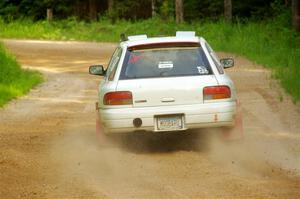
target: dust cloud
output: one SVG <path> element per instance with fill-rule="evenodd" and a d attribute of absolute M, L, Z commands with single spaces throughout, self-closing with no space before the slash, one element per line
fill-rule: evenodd
<path fill-rule="evenodd" d="M 72 186 L 80 184 L 80 187 L 101 195 L 101 197 L 116 198 L 131 198 L 135 196 L 145 196 L 149 198 L 168 192 L 170 197 L 189 198 L 187 194 L 187 188 L 180 188 L 182 181 L 168 187 L 168 180 L 172 179 L 177 181 L 178 175 L 184 180 L 179 172 L 198 173 L 197 168 L 206 174 L 210 173 L 220 180 L 229 180 L 223 174 L 235 176 L 232 178 L 254 179 L 260 182 L 265 180 L 288 182 L 296 176 L 299 176 L 299 155 L 291 153 L 290 148 L 277 140 L 263 139 L 254 135 L 247 135 L 242 140 L 234 141 L 224 141 L 217 130 L 207 129 L 177 133 L 161 134 L 143 134 L 119 135 L 101 140 L 95 135 L 93 127 L 83 130 L 69 129 L 63 138 L 56 141 L 52 148 L 51 161 L 58 163 L 58 167 L 61 173 L 60 178 L 61 185 L 67 190 Z M 197 190 L 203 192 L 208 191 L 210 196 L 215 194 L 203 184 L 203 189 Z M 172 171 L 173 163 L 176 170 L 176 175 Z M 204 159 L 209 159 L 211 163 L 207 163 Z M 184 158 L 192 158 L 184 162 Z M 223 187 L 217 191 L 222 192 Z M 224 190 L 225 198 L 230 198 L 230 195 L 226 197 Z M 212 179 L 207 181 L 212 183 Z M 146 191 L 148 195 L 143 195 Z"/>
<path fill-rule="evenodd" d="M 212 160 L 222 165 L 230 170 L 234 173 L 237 173 L 243 175 L 250 175 L 259 177 L 282 176 L 300 176 L 300 163 L 299 148 L 298 144 L 300 140 L 293 140 L 294 142 L 290 140 L 284 140 L 272 137 L 268 137 L 264 132 L 254 132 L 256 133 L 247 132 L 241 140 L 227 141 L 214 137 L 211 141 L 210 154 Z"/>

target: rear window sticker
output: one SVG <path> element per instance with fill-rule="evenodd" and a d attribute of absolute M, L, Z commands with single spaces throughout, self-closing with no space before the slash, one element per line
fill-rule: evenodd
<path fill-rule="evenodd" d="M 202 75 L 209 74 L 209 72 L 205 66 L 197 66 L 198 72 L 198 73 Z"/>
<path fill-rule="evenodd" d="M 167 69 L 165 68 L 169 69 L 173 68 L 173 62 L 171 61 L 160 61 L 158 65 L 158 68 L 161 69 Z"/>

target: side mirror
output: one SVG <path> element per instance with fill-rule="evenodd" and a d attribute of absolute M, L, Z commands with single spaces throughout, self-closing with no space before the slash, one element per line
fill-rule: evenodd
<path fill-rule="evenodd" d="M 95 75 L 104 76 L 106 72 L 103 67 L 102 65 L 93 65 L 89 67 L 89 74 Z"/>
<path fill-rule="evenodd" d="M 225 59 L 220 59 L 220 63 L 223 65 L 224 69 L 233 67 L 234 65 L 234 59 L 230 58 L 223 58 Z"/>

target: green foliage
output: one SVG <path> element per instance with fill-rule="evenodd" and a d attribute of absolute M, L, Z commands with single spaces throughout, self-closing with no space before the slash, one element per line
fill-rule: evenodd
<path fill-rule="evenodd" d="M 44 7 L 43 1 L 26 0 L 18 1 L 2 0 L 0 3 L 0 16 L 3 16 L 4 19 L 9 21 L 12 20 L 24 17 L 37 18 L 38 18 L 43 15 L 42 10 L 45 10 Z"/>
<path fill-rule="evenodd" d="M 292 25 L 292 14 L 291 9 L 287 8 L 286 6 L 282 4 L 282 0 L 275 0 L 272 4 L 271 2 L 272 14 L 272 15 L 275 20 L 273 20 L 273 23 L 277 26 L 287 27 L 291 27 Z"/>
<path fill-rule="evenodd" d="M 300 35 L 287 28 L 282 27 L 271 21 L 258 23 L 250 22 L 246 24 L 236 24 L 232 26 L 220 21 L 216 23 L 206 23 L 205 25 L 199 26 L 198 31 L 210 41 L 217 50 L 232 52 L 246 57 L 256 62 L 272 69 L 275 77 L 279 79 L 285 90 L 294 97 L 295 101 L 300 101 L 300 48 Z"/>
<path fill-rule="evenodd" d="M 263 0 L 265 1 L 257 0 L 250 0 L 236 1 L 232 0 L 233 12 L 234 17 L 259 20 L 267 18 L 272 18 L 275 14 L 273 10 L 275 8 L 270 6 L 273 4 L 277 7 L 283 7 L 284 3 L 284 0 Z M 205 20 L 218 20 L 223 17 L 224 9 L 224 0 L 184 0 L 184 17 L 186 21 Z M 174 4 L 175 0 L 158 0 L 157 5 L 159 8 L 159 13 L 163 19 L 168 18 L 173 18 L 175 11 L 175 6 Z"/>
<path fill-rule="evenodd" d="M 21 69 L 20 67 L 14 58 L 9 54 L 6 51 L 2 44 L 0 44 L 0 107 L 1 107 L 7 102 L 12 99 L 25 94 L 26 93 L 34 86 L 41 82 L 42 78 L 40 74 L 35 72 L 30 71 Z"/>
<path fill-rule="evenodd" d="M 119 1 L 114 1 L 114 11 L 119 19 L 130 19 L 135 20 L 149 18 L 151 15 L 151 0 L 142 0 L 138 1 L 134 0 L 117 0 Z"/>
<path fill-rule="evenodd" d="M 81 19 L 88 19 L 89 17 L 90 6 L 97 10 L 98 14 L 102 16 L 107 13 L 108 5 L 108 0 L 97 0 L 95 5 L 90 5 L 91 0 L 38 0 L 0 0 L 0 15 L 6 20 L 18 19 L 26 17 L 36 20 L 41 20 L 46 18 L 46 8 L 53 8 L 55 18 L 60 19 L 65 19 L 74 16 Z M 284 0 L 250 0 L 236 1 L 232 0 L 234 17 L 245 18 L 253 18 L 257 20 L 273 17 L 274 15 L 273 9 L 281 7 L 284 5 Z M 184 16 L 187 21 L 210 19 L 216 20 L 223 16 L 223 8 L 224 0 L 184 0 Z M 112 12 L 107 15 L 115 19 L 126 19 L 135 20 L 151 18 L 151 0 L 114 0 L 114 8 Z M 156 10 L 163 19 L 173 19 L 175 14 L 175 0 L 156 0 Z"/>
<path fill-rule="evenodd" d="M 75 13 L 74 12 L 74 5 L 80 0 L 66 0 L 62 1 L 58 0 L 38 0 L 40 1 L 32 0 L 20 0 L 16 1 L 6 0 L 1 0 L 0 3 L 0 15 L 4 19 L 8 21 L 24 18 L 30 18 L 36 20 L 45 19 L 46 17 L 46 12 L 47 8 L 52 8 L 54 11 L 55 15 L 57 15 L 57 18 L 61 18 L 65 17 L 70 16 Z"/>
<path fill-rule="evenodd" d="M 185 20 L 189 21 L 209 19 L 213 19 L 215 20 L 223 16 L 223 8 L 224 0 L 200 0 L 202 1 L 194 0 L 190 0 L 188 1 L 184 1 L 184 14 Z"/>
<path fill-rule="evenodd" d="M 166 1 L 162 1 L 161 5 L 158 7 L 160 7 L 159 11 L 159 15 L 160 14 L 162 19 L 165 19 L 170 20 L 174 19 L 174 14 L 175 10 L 174 6 L 174 1 L 170 0 L 164 0 Z"/>
<path fill-rule="evenodd" d="M 272 12 L 273 13 L 272 7 L 270 6 L 273 1 L 274 3 L 274 0 L 264 0 L 265 1 L 257 0 L 251 0 L 235 1 L 233 0 L 233 14 L 235 17 L 244 18 L 251 18 L 257 20 L 259 20 L 272 17 L 273 16 Z M 280 3 L 283 4 L 284 4 L 284 0 L 278 0 L 282 2 Z"/>

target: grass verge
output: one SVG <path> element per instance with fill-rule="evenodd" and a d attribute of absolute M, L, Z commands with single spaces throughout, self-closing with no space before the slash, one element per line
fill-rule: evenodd
<path fill-rule="evenodd" d="M 108 42 L 118 42 L 120 33 L 125 33 L 126 35 L 145 34 L 151 36 L 170 35 L 174 35 L 176 30 L 194 30 L 199 35 L 203 36 L 216 50 L 230 52 L 244 56 L 253 61 L 266 67 L 271 68 L 274 72 L 274 77 L 278 78 L 284 88 L 293 98 L 295 102 L 300 100 L 300 35 L 289 29 L 283 24 L 273 21 L 238 23 L 232 25 L 228 24 L 223 21 L 215 22 L 194 22 L 189 24 L 185 23 L 178 25 L 173 21 L 164 21 L 158 18 L 135 22 L 123 21 L 119 21 L 112 25 L 108 20 L 102 20 L 98 22 L 88 23 L 71 19 L 66 20 L 49 22 L 45 21 L 32 22 L 31 20 L 19 20 L 6 23 L 0 19 L 0 37 L 5 38 L 34 39 L 59 40 L 78 40 Z"/>
<path fill-rule="evenodd" d="M 42 82 L 42 77 L 40 73 L 21 69 L 19 65 L 13 57 L 9 54 L 0 42 L 0 107 L 4 106 L 10 100 L 23 95 L 27 93 L 30 89 L 41 82 Z"/>

